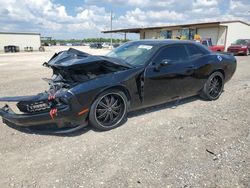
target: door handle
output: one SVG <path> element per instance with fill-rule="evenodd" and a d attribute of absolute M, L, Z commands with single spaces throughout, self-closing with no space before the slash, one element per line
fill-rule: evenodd
<path fill-rule="evenodd" d="M 194 69 L 196 67 L 194 65 L 190 65 L 189 67 L 188 65 L 188 69 Z"/>

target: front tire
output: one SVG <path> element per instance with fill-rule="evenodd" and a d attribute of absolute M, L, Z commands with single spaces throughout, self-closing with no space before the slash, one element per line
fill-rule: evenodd
<path fill-rule="evenodd" d="M 127 118 L 127 111 L 128 101 L 126 96 L 122 91 L 116 90 L 107 90 L 99 95 L 92 105 L 90 110 L 89 119 L 90 124 L 95 128 L 102 131 L 105 131 L 113 129 L 123 124 Z"/>
<path fill-rule="evenodd" d="M 220 72 L 215 72 L 210 75 L 203 88 L 200 95 L 203 99 L 212 101 L 213 100 L 217 100 L 220 96 L 223 90 L 224 86 L 224 77 L 222 73 Z"/>

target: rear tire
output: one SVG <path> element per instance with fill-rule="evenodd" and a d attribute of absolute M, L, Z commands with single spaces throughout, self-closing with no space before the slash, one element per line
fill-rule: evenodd
<path fill-rule="evenodd" d="M 127 117 L 127 112 L 128 100 L 126 96 L 122 91 L 116 89 L 112 89 L 104 92 L 99 95 L 92 105 L 90 110 L 89 117 L 89 123 L 95 128 L 102 131 L 107 131 L 115 128 L 120 126 L 121 125 L 126 121 Z"/>
<path fill-rule="evenodd" d="M 211 100 L 209 101 L 216 100 L 220 97 L 220 96 L 223 90 L 224 86 L 224 77 L 222 73 L 220 72 L 215 72 L 211 74 L 205 84 L 200 94 L 200 97 L 206 100 Z"/>
<path fill-rule="evenodd" d="M 248 56 L 250 54 L 250 50 L 248 49 L 247 48 L 246 56 Z"/>

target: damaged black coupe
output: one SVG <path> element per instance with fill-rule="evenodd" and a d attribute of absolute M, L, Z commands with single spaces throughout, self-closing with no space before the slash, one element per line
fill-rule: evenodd
<path fill-rule="evenodd" d="M 113 50 L 105 56 L 95 56 L 73 49 L 55 54 L 44 66 L 51 68 L 53 71 L 53 75 L 51 79 L 43 79 L 49 83 L 48 91 L 32 96 L 14 97 L 4 97 L 0 98 L 0 102 L 15 102 L 20 112 L 16 113 L 6 104 L 0 111 L 4 123 L 10 125 L 26 127 L 49 127 L 60 128 L 64 131 L 68 130 L 73 131 L 89 124 L 100 130 L 109 130 L 119 126 L 126 121 L 127 112 L 130 111 L 179 99 L 191 96 L 198 95 L 207 100 L 214 100 L 218 99 L 223 90 L 224 83 L 232 77 L 236 69 L 236 60 L 232 55 L 212 52 L 201 45 L 190 41 L 162 40 L 144 40 L 140 41 L 129 42 Z"/>

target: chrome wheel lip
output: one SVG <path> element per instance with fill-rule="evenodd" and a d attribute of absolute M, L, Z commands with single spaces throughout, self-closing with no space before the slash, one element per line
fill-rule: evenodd
<path fill-rule="evenodd" d="M 117 126 L 123 119 L 126 113 L 127 105 L 127 104 L 123 96 L 119 93 L 115 92 L 110 92 L 112 93 L 108 93 L 101 97 L 97 102 L 97 104 L 94 111 L 94 114 L 96 122 L 102 127 L 112 129 L 112 128 Z M 97 116 L 97 108 L 100 102 L 103 99 L 107 96 L 109 95 L 116 95 L 120 97 L 122 99 L 124 107 L 123 106 L 123 111 L 121 116 L 117 122 L 115 124 L 108 126 L 103 125 L 98 119 Z"/>

